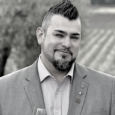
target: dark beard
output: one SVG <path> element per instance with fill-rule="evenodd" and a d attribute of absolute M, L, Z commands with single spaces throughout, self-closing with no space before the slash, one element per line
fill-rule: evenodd
<path fill-rule="evenodd" d="M 50 57 L 45 51 L 44 53 L 46 57 L 57 70 L 62 71 L 67 71 L 71 69 L 69 68 L 71 68 L 73 63 L 74 63 L 76 59 L 74 58 L 70 61 L 54 60 L 56 59 Z"/>
<path fill-rule="evenodd" d="M 42 44 L 42 49 L 45 56 L 51 63 L 58 71 L 67 71 L 71 69 L 69 68 L 71 68 L 73 63 L 74 63 L 76 59 L 74 58 L 70 61 L 69 61 L 55 60 L 53 55 L 53 58 L 48 55 L 44 48 L 44 44 Z M 63 56 L 63 58 L 64 58 L 64 57 Z"/>
<path fill-rule="evenodd" d="M 74 60 L 62 62 L 61 60 L 53 60 L 53 62 L 52 63 L 55 68 L 60 71 L 69 71 L 72 66 L 73 62 L 74 64 L 75 59 L 72 59 Z"/>

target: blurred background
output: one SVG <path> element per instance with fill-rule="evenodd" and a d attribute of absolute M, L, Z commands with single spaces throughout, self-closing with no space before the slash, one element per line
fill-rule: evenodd
<path fill-rule="evenodd" d="M 47 10 L 53 5 L 59 1 L 55 0 L 9 0 L 0 0 L 0 76 L 7 74 L 20 69 L 24 67 L 28 66 L 34 62 L 38 57 L 40 53 L 40 47 L 37 43 L 36 36 L 36 30 L 38 26 L 41 26 L 42 19 Z M 109 74 L 114 75 L 115 75 L 115 0 L 71 0 L 74 5 L 78 8 L 82 22 L 82 41 L 81 48 L 77 62 L 84 65 Z"/>

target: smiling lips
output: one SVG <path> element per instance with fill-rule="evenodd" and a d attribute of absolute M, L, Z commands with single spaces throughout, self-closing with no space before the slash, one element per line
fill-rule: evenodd
<path fill-rule="evenodd" d="M 65 53 L 68 53 L 72 55 L 72 52 L 68 50 L 58 49 L 59 50 L 54 50 L 57 51 Z"/>

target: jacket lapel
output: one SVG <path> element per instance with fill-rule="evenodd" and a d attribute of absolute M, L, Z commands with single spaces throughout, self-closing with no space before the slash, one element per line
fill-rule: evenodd
<path fill-rule="evenodd" d="M 72 83 L 70 97 L 70 103 L 68 113 L 68 115 L 81 115 L 81 114 L 83 107 L 86 97 L 86 96 L 88 89 L 88 83 L 86 83 L 85 79 L 87 76 L 85 68 L 83 70 L 83 67 L 79 66 L 81 65 L 76 64 L 74 72 L 73 82 Z"/>
<path fill-rule="evenodd" d="M 81 65 L 76 64 L 74 72 L 73 82 L 72 83 L 70 95 L 70 102 L 69 106 L 68 115 L 81 115 L 81 114 L 85 100 L 88 88 L 88 83 L 86 83 L 85 79 L 87 76 L 85 68 L 80 66 Z M 42 91 L 39 77 L 37 67 L 37 60 L 35 63 L 28 68 L 25 76 L 24 84 L 24 88 L 27 95 L 27 99 L 28 98 L 33 112 L 34 112 L 36 107 L 36 109 L 38 108 L 45 109 L 44 98 L 43 100 L 43 95 Z"/>
<path fill-rule="evenodd" d="M 42 91 L 39 77 L 37 67 L 37 61 L 27 69 L 27 73 L 25 77 L 24 86 L 25 91 L 27 95 L 27 99 L 28 97 L 33 113 L 34 111 L 35 108 L 40 108 L 44 109 L 45 107 L 44 100 L 43 99 L 43 95 Z"/>

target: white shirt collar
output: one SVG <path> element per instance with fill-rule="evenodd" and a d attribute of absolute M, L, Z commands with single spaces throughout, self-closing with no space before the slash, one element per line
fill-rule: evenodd
<path fill-rule="evenodd" d="M 43 63 L 39 55 L 38 64 L 38 70 L 40 79 L 40 83 L 41 82 L 47 78 L 47 77 L 52 76 Z M 73 79 L 74 66 L 74 62 L 70 70 L 64 78 L 67 76 L 71 76 L 71 83 Z"/>

